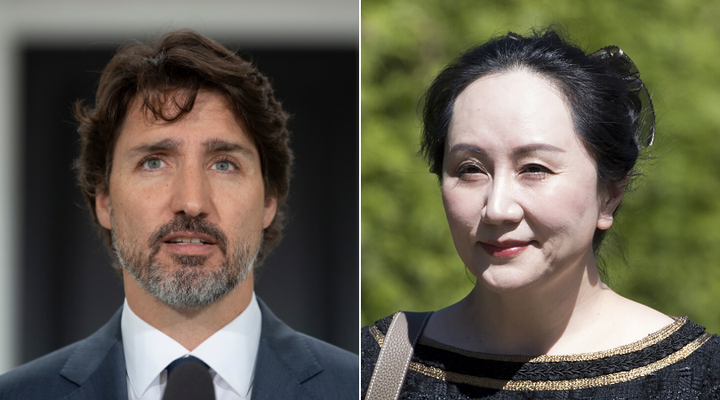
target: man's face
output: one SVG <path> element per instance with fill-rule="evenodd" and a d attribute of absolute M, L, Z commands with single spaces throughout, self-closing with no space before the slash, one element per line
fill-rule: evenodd
<path fill-rule="evenodd" d="M 132 103 L 115 147 L 108 193 L 96 197 L 97 216 L 101 224 L 112 231 L 115 250 L 124 268 L 143 288 L 168 305 L 181 309 L 193 309 L 209 304 L 233 290 L 246 276 L 253 264 L 262 240 L 262 230 L 271 223 L 275 215 L 277 203 L 274 197 L 266 197 L 258 152 L 252 140 L 236 120 L 224 97 L 216 92 L 200 90 L 192 112 L 173 123 L 158 121 L 145 113 L 137 99 Z"/>

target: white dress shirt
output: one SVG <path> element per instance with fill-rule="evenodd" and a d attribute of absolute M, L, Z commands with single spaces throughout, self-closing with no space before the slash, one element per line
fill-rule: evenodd
<path fill-rule="evenodd" d="M 217 400 L 250 400 L 254 370 L 260 340 L 262 317 L 254 292 L 249 306 L 236 318 L 202 343 L 191 352 L 171 338 L 153 327 L 134 314 L 125 299 L 121 321 L 121 328 L 127 374 L 128 400 L 161 400 L 167 381 L 166 366 L 179 357 L 190 355 L 197 357 L 209 366 Z"/>

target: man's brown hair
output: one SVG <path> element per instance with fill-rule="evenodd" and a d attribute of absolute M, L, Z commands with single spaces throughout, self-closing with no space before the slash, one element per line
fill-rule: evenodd
<path fill-rule="evenodd" d="M 77 178 L 94 220 L 109 248 L 113 249 L 111 232 L 100 225 L 96 212 L 95 199 L 98 193 L 108 193 L 114 148 L 130 105 L 136 97 L 140 99 L 145 110 L 158 121 L 175 122 L 191 111 L 200 88 L 217 91 L 226 97 L 233 113 L 254 142 L 259 152 L 266 197 L 276 197 L 278 205 L 275 218 L 264 231 L 264 239 L 257 259 L 259 263 L 280 240 L 285 214 L 285 201 L 288 193 L 292 153 L 288 145 L 289 133 L 286 127 L 288 116 L 276 99 L 269 81 L 251 64 L 216 42 L 191 30 L 179 30 L 162 35 L 153 43 L 147 44 L 135 42 L 123 45 L 113 57 L 102 73 L 97 92 L 94 107 L 83 105 L 82 101 L 76 102 L 75 115 L 80 124 L 78 131 L 81 138 L 81 153 L 75 164 Z"/>

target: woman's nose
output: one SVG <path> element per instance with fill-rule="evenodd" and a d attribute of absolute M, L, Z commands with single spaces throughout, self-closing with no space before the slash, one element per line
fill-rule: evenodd
<path fill-rule="evenodd" d="M 489 192 L 486 193 L 485 205 L 482 211 L 482 222 L 491 225 L 499 225 L 505 223 L 516 223 L 521 221 L 523 217 L 523 210 L 517 199 L 517 193 L 511 181 L 505 178 L 493 179 L 493 183 L 489 188 Z"/>

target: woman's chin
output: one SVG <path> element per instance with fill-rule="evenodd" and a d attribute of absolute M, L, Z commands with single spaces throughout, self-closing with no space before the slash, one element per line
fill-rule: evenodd
<path fill-rule="evenodd" d="M 509 294 L 518 293 L 530 289 L 538 283 L 541 277 L 526 270 L 518 270 L 508 266 L 491 266 L 482 272 L 478 277 L 477 284 L 486 290 L 498 294 Z"/>

